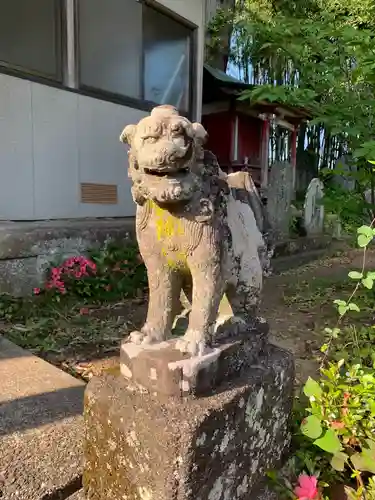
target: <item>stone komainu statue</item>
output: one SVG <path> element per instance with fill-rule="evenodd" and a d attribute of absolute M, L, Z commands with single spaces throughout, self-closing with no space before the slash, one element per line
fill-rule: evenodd
<path fill-rule="evenodd" d="M 149 302 L 147 319 L 141 331 L 131 333 L 131 341 L 146 344 L 161 342 L 170 338 L 173 323 L 179 307 L 181 289 L 191 304 L 188 330 L 178 342 L 179 349 L 192 355 L 202 355 L 214 340 L 218 324 L 218 312 L 220 303 L 225 293 L 233 312 L 232 323 L 238 331 L 246 331 L 254 327 L 264 271 L 268 269 L 270 255 L 262 235 L 266 228 L 261 202 L 251 177 L 245 172 L 227 175 L 220 169 L 215 157 L 202 149 L 207 135 L 202 125 L 194 123 L 179 115 L 176 109 L 170 106 L 158 106 L 136 125 L 128 125 L 120 136 L 121 141 L 129 144 L 129 175 L 133 183 L 132 194 L 137 207 L 136 230 L 139 248 L 147 269 L 149 284 Z"/>

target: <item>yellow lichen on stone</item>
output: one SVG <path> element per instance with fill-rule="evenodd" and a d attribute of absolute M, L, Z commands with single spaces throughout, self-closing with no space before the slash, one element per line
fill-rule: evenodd
<path fill-rule="evenodd" d="M 184 226 L 183 222 L 180 218 L 173 215 L 168 210 L 164 209 L 153 202 L 151 202 L 156 224 L 156 237 L 158 241 L 162 243 L 162 253 L 166 259 L 168 266 L 178 269 L 182 269 L 187 267 L 187 258 L 186 253 L 182 250 L 177 249 L 179 242 L 179 237 L 184 236 Z"/>
<path fill-rule="evenodd" d="M 156 203 L 152 202 L 155 216 L 156 224 L 157 237 L 158 241 L 164 241 L 167 239 L 171 239 L 176 236 L 182 236 L 184 233 L 184 229 L 182 221 L 177 217 L 173 215 L 167 210 L 160 207 Z"/>
<path fill-rule="evenodd" d="M 166 259 L 167 265 L 172 268 L 178 269 L 179 270 L 183 270 L 185 267 L 187 270 L 187 260 L 186 253 L 182 251 L 168 252 L 167 250 L 163 249 L 162 248 L 162 252 Z"/>

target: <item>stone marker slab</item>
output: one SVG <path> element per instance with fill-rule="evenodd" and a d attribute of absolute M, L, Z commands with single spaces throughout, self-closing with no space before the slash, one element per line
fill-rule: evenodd
<path fill-rule="evenodd" d="M 265 500 L 272 497 L 262 488 L 265 472 L 271 468 L 277 467 L 289 443 L 289 417 L 293 398 L 294 370 L 292 356 L 284 351 L 269 345 L 267 352 L 260 356 L 255 364 L 238 377 L 224 383 L 211 395 L 203 397 L 170 398 L 161 404 L 159 397 L 146 390 L 142 391 L 119 373 L 109 373 L 103 377 L 92 379 L 87 388 L 85 398 L 85 430 L 86 434 L 85 455 L 84 489 L 88 500 L 174 500 Z"/>
<path fill-rule="evenodd" d="M 83 395 L 85 384 L 15 345 L 0 336 L 0 471 L 4 479 L 0 489 L 3 498 L 7 500 L 43 500 L 58 498 L 65 498 L 80 488 L 82 469 L 82 444 L 83 424 L 82 417 Z"/>
<path fill-rule="evenodd" d="M 324 219 L 325 211 L 322 202 L 324 195 L 324 185 L 320 179 L 314 177 L 309 185 L 306 192 L 304 206 L 304 224 L 308 235 L 320 234 L 323 233 L 324 225 Z"/>
<path fill-rule="evenodd" d="M 272 230 L 273 237 L 277 240 L 281 240 L 289 236 L 291 213 L 291 204 L 294 197 L 293 172 L 293 168 L 291 164 L 287 162 L 275 162 L 271 168 L 267 198 L 267 210 Z"/>

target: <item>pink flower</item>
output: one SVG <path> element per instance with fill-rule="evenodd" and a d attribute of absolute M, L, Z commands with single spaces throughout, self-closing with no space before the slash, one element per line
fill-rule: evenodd
<path fill-rule="evenodd" d="M 298 485 L 295 489 L 294 492 L 298 498 L 298 500 L 314 500 L 318 498 L 317 478 L 314 476 L 300 475 L 298 481 Z"/>
<path fill-rule="evenodd" d="M 87 308 L 81 308 L 80 311 L 80 315 L 88 315 L 89 313 L 89 309 Z"/>
<path fill-rule="evenodd" d="M 34 288 L 33 291 L 34 295 L 39 295 L 41 293 L 41 289 L 39 288 Z"/>
<path fill-rule="evenodd" d="M 345 423 L 340 421 L 332 421 L 331 423 L 331 427 L 334 429 L 344 429 L 345 427 Z"/>

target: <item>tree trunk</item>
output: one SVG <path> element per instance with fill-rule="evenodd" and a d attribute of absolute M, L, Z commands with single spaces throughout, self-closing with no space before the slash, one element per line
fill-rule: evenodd
<path fill-rule="evenodd" d="M 225 72 L 226 71 L 229 57 L 231 36 L 233 27 L 231 21 L 232 17 L 230 13 L 233 12 L 236 4 L 236 0 L 205 0 L 206 26 L 208 28 L 206 36 L 206 50 L 205 59 L 212 66 Z M 211 48 L 212 35 L 210 33 L 210 24 L 214 23 L 219 10 L 220 10 L 228 14 L 228 22 L 224 22 L 220 27 L 219 32 L 214 34 L 215 38 L 220 38 L 220 43 Z"/>

